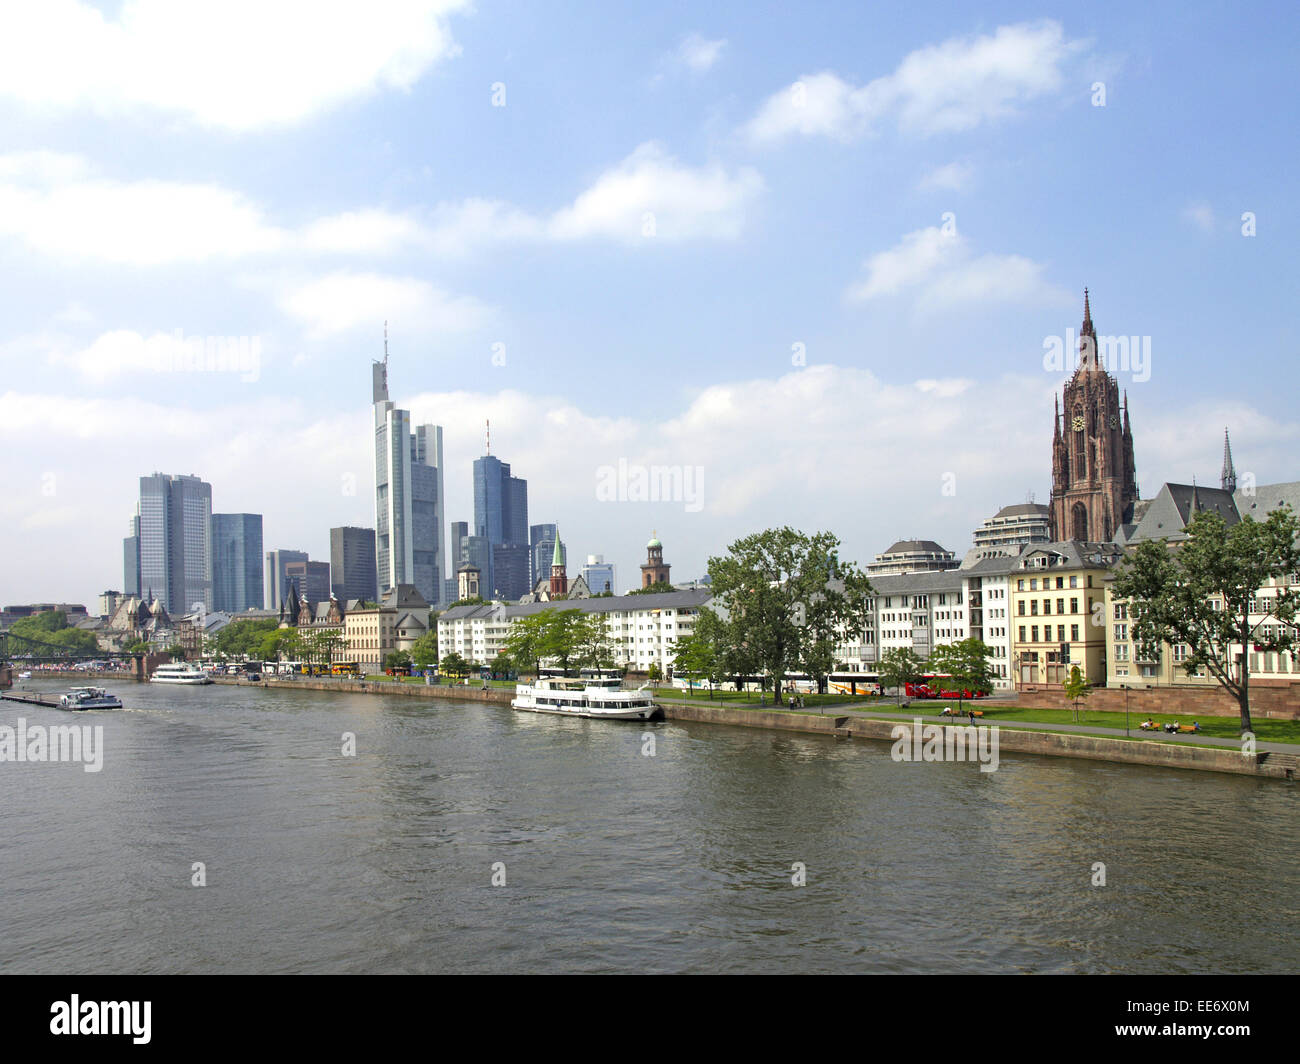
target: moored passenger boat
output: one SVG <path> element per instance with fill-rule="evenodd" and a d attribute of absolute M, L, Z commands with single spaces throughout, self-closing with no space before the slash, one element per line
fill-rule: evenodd
<path fill-rule="evenodd" d="M 511 704 L 513 708 L 526 711 L 558 714 L 598 719 L 620 719 L 649 720 L 660 712 L 647 689 L 623 690 L 618 679 L 605 680 L 569 679 L 544 677 L 531 684 L 516 685 L 516 695 Z"/>

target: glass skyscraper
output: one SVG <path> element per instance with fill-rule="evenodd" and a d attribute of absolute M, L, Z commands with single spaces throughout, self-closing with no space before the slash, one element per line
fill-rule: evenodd
<path fill-rule="evenodd" d="M 430 605 L 443 604 L 445 570 L 443 540 L 443 447 L 441 426 L 425 424 L 412 429 L 409 411 L 398 409 L 388 397 L 386 352 L 384 362 L 375 362 L 372 371 L 376 492 L 376 551 L 379 592 L 383 594 L 399 584 L 413 584 Z"/>
<path fill-rule="evenodd" d="M 345 526 L 330 529 L 331 549 L 330 565 L 332 593 L 344 607 L 348 601 L 356 599 L 378 601 L 375 530 L 367 528 Z"/>
<path fill-rule="evenodd" d="M 158 599 L 171 616 L 179 617 L 200 608 L 213 609 L 213 563 L 211 539 L 211 485 L 192 475 L 175 476 L 156 473 L 139 480 L 140 499 L 134 525 L 138 534 L 124 543 L 124 581 L 129 587 L 137 571 L 141 597 Z M 133 565 L 130 548 L 132 538 L 137 540 L 138 567 Z"/>
<path fill-rule="evenodd" d="M 530 525 L 529 534 L 531 565 L 531 591 L 540 579 L 549 579 L 553 557 L 555 543 L 558 536 L 558 526 L 553 524 Z M 567 565 L 567 548 L 561 540 L 560 547 L 562 561 Z"/>
<path fill-rule="evenodd" d="M 528 528 L 527 481 L 511 475 L 510 465 L 490 454 L 473 461 L 475 512 L 475 535 L 489 544 L 489 568 L 483 572 L 483 586 L 491 591 L 492 596 L 510 600 L 518 599 L 528 592 L 530 571 Z M 496 572 L 499 561 L 503 571 Z"/>
<path fill-rule="evenodd" d="M 232 613 L 261 608 L 264 598 L 262 561 L 263 545 L 263 523 L 261 514 L 212 514 L 213 587 L 213 609 Z"/>

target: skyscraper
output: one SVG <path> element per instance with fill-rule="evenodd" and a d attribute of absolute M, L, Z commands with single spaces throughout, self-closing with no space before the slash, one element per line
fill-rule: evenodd
<path fill-rule="evenodd" d="M 233 613 L 261 607 L 264 597 L 262 560 L 263 540 L 263 523 L 261 514 L 212 514 L 213 589 L 213 609 Z"/>
<path fill-rule="evenodd" d="M 412 429 L 409 412 L 396 407 L 388 397 L 387 374 L 387 339 L 383 362 L 375 362 L 372 369 L 376 487 L 376 550 L 378 583 L 381 594 L 402 583 L 413 584 L 430 605 L 443 604 L 445 567 L 443 555 L 443 451 L 441 426 L 426 424 Z"/>
<path fill-rule="evenodd" d="M 553 524 L 530 525 L 529 532 L 530 556 L 532 566 L 530 580 L 534 588 L 538 580 L 549 577 L 554 545 L 558 537 L 558 526 Z M 567 566 L 567 549 L 561 540 L 560 547 L 562 560 Z"/>
<path fill-rule="evenodd" d="M 490 589 L 494 597 L 517 599 L 529 591 L 530 570 L 527 509 L 527 481 L 511 475 L 510 465 L 489 454 L 475 460 L 473 464 L 475 503 L 475 535 L 487 541 L 490 548 L 489 568 L 484 571 L 483 587 Z M 503 567 L 501 574 L 496 571 L 498 561 Z"/>
<path fill-rule="evenodd" d="M 264 609 L 278 611 L 287 589 L 287 566 L 291 563 L 309 561 L 307 552 L 291 550 L 273 550 L 266 552 Z"/>
<path fill-rule="evenodd" d="M 581 574 L 591 593 L 595 595 L 608 591 L 617 594 L 616 587 L 616 575 L 614 563 L 605 563 L 602 555 L 588 555 L 586 564 L 581 568 Z"/>
<path fill-rule="evenodd" d="M 285 565 L 285 583 L 295 585 L 298 599 L 314 605 L 321 602 L 327 602 L 330 594 L 330 565 L 326 562 L 305 560 L 289 562 Z"/>
<path fill-rule="evenodd" d="M 378 601 L 378 595 L 375 533 L 374 529 L 345 526 L 330 529 L 331 552 L 330 565 L 332 594 L 343 604 L 352 599 Z"/>
<path fill-rule="evenodd" d="M 156 473 L 139 480 L 140 499 L 133 525 L 138 531 L 124 543 L 125 583 L 130 584 L 133 577 L 129 541 L 136 537 L 140 595 L 159 600 L 170 615 L 181 616 L 197 608 L 212 609 L 211 485 L 192 475 L 169 475 Z"/>
<path fill-rule="evenodd" d="M 123 583 L 123 593 L 128 596 L 140 596 L 142 592 L 140 581 L 140 519 L 138 512 L 130 518 L 128 536 L 123 539 L 124 576 Z"/>

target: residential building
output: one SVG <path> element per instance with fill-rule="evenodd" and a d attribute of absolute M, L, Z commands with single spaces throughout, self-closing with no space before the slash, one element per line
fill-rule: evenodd
<path fill-rule="evenodd" d="M 1093 685 L 1104 684 L 1107 673 L 1106 607 L 1105 595 L 1109 570 L 1118 562 L 1123 552 L 1113 543 L 1093 543 L 1073 540 L 1027 547 L 1011 579 L 1010 598 L 1011 655 L 1016 687 L 1022 691 L 1062 685 L 1075 664 Z"/>
<path fill-rule="evenodd" d="M 398 618 L 394 607 L 381 606 L 349 609 L 344 618 L 344 636 L 346 644 L 345 659 L 358 662 L 374 671 L 380 669 L 386 656 L 396 650 L 396 623 Z"/>
<path fill-rule="evenodd" d="M 883 553 L 876 555 L 874 562 L 868 564 L 865 569 L 869 577 L 924 572 L 939 572 L 957 568 L 960 564 L 953 554 L 934 541 L 913 539 L 896 542 Z"/>
<path fill-rule="evenodd" d="M 668 674 L 672 668 L 676 640 L 692 632 L 700 609 L 712 600 L 708 591 L 688 591 L 646 596 L 638 595 L 566 600 L 564 607 L 602 615 L 614 653 L 615 666 L 645 672 L 655 663 Z M 542 602 L 522 604 L 491 603 L 486 605 L 454 607 L 438 617 L 437 624 L 440 657 L 455 652 L 470 662 L 490 663 L 502 650 L 511 625 L 520 618 L 554 607 Z"/>
<path fill-rule="evenodd" d="M 263 529 L 262 514 L 212 514 L 213 584 L 213 609 L 220 612 L 241 613 L 248 609 L 260 607 L 264 603 L 263 560 Z"/>
<path fill-rule="evenodd" d="M 376 543 L 374 529 L 349 526 L 343 526 L 330 529 L 330 558 L 331 594 L 342 602 L 352 599 L 377 601 L 379 594 L 377 576 Z"/>

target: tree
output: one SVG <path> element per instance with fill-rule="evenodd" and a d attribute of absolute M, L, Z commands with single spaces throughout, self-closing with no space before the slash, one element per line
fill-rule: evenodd
<path fill-rule="evenodd" d="M 405 670 L 411 665 L 412 659 L 410 654 L 406 651 L 392 651 L 385 656 L 383 663 L 385 670 Z"/>
<path fill-rule="evenodd" d="M 518 618 L 511 624 L 500 653 L 509 658 L 519 674 L 531 669 L 536 676 L 540 671 L 541 660 L 551 655 L 555 633 L 554 610 L 545 609 L 536 613 Z"/>
<path fill-rule="evenodd" d="M 613 669 L 615 648 L 608 636 L 605 615 L 593 612 L 579 615 L 573 619 L 569 634 L 574 646 L 574 663 L 579 669 L 586 668 L 597 670 Z"/>
<path fill-rule="evenodd" d="M 301 657 L 302 640 L 297 630 L 292 628 L 277 628 L 263 634 L 257 645 L 257 653 L 262 661 L 297 660 Z"/>
<path fill-rule="evenodd" d="M 235 659 L 246 659 L 257 654 L 262 638 L 269 632 L 278 629 L 278 623 L 274 618 L 237 620 L 233 621 L 221 629 L 216 636 L 216 650 L 219 656 Z"/>
<path fill-rule="evenodd" d="M 884 688 L 894 687 L 897 691 L 898 702 L 901 707 L 902 693 L 906 685 L 915 683 L 923 673 L 924 663 L 909 647 L 894 647 L 885 651 L 881 656 L 878 668 L 881 683 Z"/>
<path fill-rule="evenodd" d="M 517 671 L 514 666 L 513 660 L 503 654 L 498 654 L 490 665 L 491 671 L 494 677 L 509 678 L 510 674 Z"/>
<path fill-rule="evenodd" d="M 677 591 L 670 583 L 659 581 L 642 588 L 635 589 L 629 592 L 630 595 L 650 595 L 667 593 Z"/>
<path fill-rule="evenodd" d="M 1155 658 L 1163 645 L 1185 644 L 1188 649 L 1183 668 L 1190 675 L 1206 669 L 1239 704 L 1241 731 L 1252 731 L 1249 698 L 1250 652 L 1284 652 L 1296 647 L 1296 616 L 1300 593 L 1279 587 L 1269 596 L 1262 593 L 1270 581 L 1300 571 L 1299 522 L 1289 506 L 1281 506 L 1261 522 L 1247 516 L 1231 527 L 1214 511 L 1199 511 L 1186 527 L 1187 540 L 1172 544 L 1165 540 L 1143 540 L 1117 569 L 1112 589 L 1115 600 L 1127 603 L 1134 639 L 1143 655 Z"/>
<path fill-rule="evenodd" d="M 653 683 L 657 683 L 661 681 L 663 675 L 662 670 L 657 662 L 652 662 L 648 668 L 647 673 L 648 680 Z"/>
<path fill-rule="evenodd" d="M 419 669 L 426 669 L 438 664 L 438 647 L 436 631 L 431 629 L 413 642 L 410 653 L 410 658 Z"/>
<path fill-rule="evenodd" d="M 459 653 L 451 652 L 440 660 L 440 673 L 455 678 L 463 677 L 471 671 L 472 666 Z"/>
<path fill-rule="evenodd" d="M 986 692 L 992 688 L 992 672 L 987 659 L 993 654 L 993 649 L 975 636 L 957 642 L 938 645 L 932 650 L 929 663 L 935 672 L 948 674 L 952 679 L 958 691 L 959 712 L 964 692 L 969 689 L 972 693 Z"/>
<path fill-rule="evenodd" d="M 828 531 L 809 535 L 785 527 L 754 534 L 732 543 L 726 556 L 709 558 L 709 569 L 714 597 L 726 611 L 725 642 L 728 647 L 748 647 L 759 670 L 773 679 L 775 699 L 780 699 L 786 673 L 800 668 L 818 675 L 820 685 L 833 662 L 833 646 L 845 629 L 865 626 L 868 616 L 867 599 L 871 591 L 869 580 L 852 564 L 838 559 L 839 540 Z"/>
<path fill-rule="evenodd" d="M 479 596 L 473 596 L 457 600 L 450 605 L 448 609 L 454 608 L 458 606 L 481 605 L 487 605 L 488 601 Z"/>
<path fill-rule="evenodd" d="M 716 643 L 705 633 L 700 631 L 700 624 L 697 619 L 696 629 L 692 633 L 677 640 L 674 645 L 674 670 L 677 675 L 684 676 L 692 681 L 688 689 L 688 694 L 693 691 L 693 681 L 697 679 L 708 679 L 710 683 L 710 699 L 713 694 L 713 676 L 719 667 L 719 652 Z"/>
<path fill-rule="evenodd" d="M 1090 692 L 1090 683 L 1077 665 L 1073 665 L 1067 679 L 1063 685 L 1063 689 L 1066 697 L 1072 700 L 1074 708 L 1074 722 L 1079 723 L 1079 705 L 1080 701 L 1087 698 Z"/>

